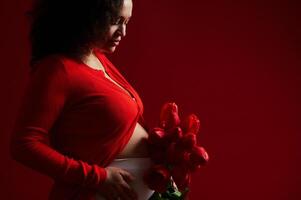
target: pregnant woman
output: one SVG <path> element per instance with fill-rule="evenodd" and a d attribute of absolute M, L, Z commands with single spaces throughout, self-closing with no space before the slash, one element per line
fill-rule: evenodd
<path fill-rule="evenodd" d="M 49 195 L 49 200 L 132 200 L 136 199 L 145 200 L 149 198 L 153 192 L 142 181 L 142 173 L 152 164 L 148 156 L 148 150 L 146 140 L 148 136 L 148 128 L 143 117 L 143 104 L 138 94 L 112 63 L 107 59 L 106 54 L 113 53 L 126 33 L 126 27 L 132 15 L 132 0 L 37 0 L 29 14 L 32 21 L 30 36 L 32 49 L 32 55 L 30 77 L 15 124 L 10 146 L 11 154 L 14 159 L 35 170 L 53 178 L 54 184 Z"/>

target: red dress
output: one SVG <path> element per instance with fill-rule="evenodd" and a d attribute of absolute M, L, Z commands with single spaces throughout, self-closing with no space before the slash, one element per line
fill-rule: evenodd
<path fill-rule="evenodd" d="M 95 54 L 102 63 L 110 77 L 130 93 L 132 97 L 117 85 L 105 77 L 102 70 L 95 70 L 84 64 L 60 55 L 52 55 L 39 61 L 30 75 L 29 81 L 14 129 L 11 144 L 11 153 L 14 159 L 37 171 L 52 177 L 55 182 L 48 198 L 52 200 L 69 200 L 73 199 L 86 200 L 94 199 L 96 189 L 106 178 L 104 167 L 108 166 L 116 156 L 127 144 L 138 121 L 146 130 L 149 130 L 143 118 L 143 104 L 138 94 L 107 58 L 95 49 Z"/>

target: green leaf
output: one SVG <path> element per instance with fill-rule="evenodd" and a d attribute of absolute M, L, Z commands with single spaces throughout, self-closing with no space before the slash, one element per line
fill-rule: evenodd
<path fill-rule="evenodd" d="M 186 195 L 189 190 L 189 189 L 187 186 L 182 192 L 173 187 L 172 180 L 169 184 L 167 189 L 166 192 L 165 192 L 161 194 L 157 192 L 154 192 L 150 198 L 147 200 L 184 200 L 184 199 Z"/>
<path fill-rule="evenodd" d="M 154 192 L 150 198 L 147 200 L 161 200 L 162 199 L 160 193 L 156 192 Z"/>
<path fill-rule="evenodd" d="M 180 191 L 176 191 L 172 194 L 178 197 L 181 197 L 182 193 Z"/>

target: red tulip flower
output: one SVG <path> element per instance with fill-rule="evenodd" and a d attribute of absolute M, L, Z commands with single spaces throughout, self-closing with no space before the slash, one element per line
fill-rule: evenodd
<path fill-rule="evenodd" d="M 209 156 L 205 149 L 204 148 L 199 146 L 194 146 L 192 150 L 190 156 L 190 167 L 193 171 L 197 169 L 202 165 L 204 165 L 208 162 L 209 158 Z"/>
<path fill-rule="evenodd" d="M 196 115 L 194 114 L 190 114 L 182 123 L 181 125 L 183 129 L 183 132 L 186 133 L 192 133 L 197 134 L 199 132 L 200 126 L 200 121 Z"/>
<path fill-rule="evenodd" d="M 149 147 L 149 154 L 151 158 L 154 163 L 159 164 L 165 163 L 167 158 L 166 153 L 166 147 L 164 146 L 157 146 L 153 145 Z"/>
<path fill-rule="evenodd" d="M 185 135 L 178 141 L 178 147 L 185 150 L 189 150 L 190 151 L 195 145 L 196 147 L 197 141 L 196 135 L 192 133 L 189 133 Z"/>
<path fill-rule="evenodd" d="M 159 126 L 164 129 L 167 130 L 177 126 L 180 124 L 180 121 L 178 113 L 178 108 L 176 104 L 174 103 L 167 103 L 165 104 L 164 104 L 161 110 L 160 117 L 160 119 Z"/>
<path fill-rule="evenodd" d="M 144 175 L 144 177 L 143 177 L 145 182 L 149 187 L 151 189 L 156 191 L 157 192 L 162 193 L 166 191 L 168 183 L 170 182 L 171 175 L 168 169 L 163 165 L 155 165 L 149 169 Z"/>
<path fill-rule="evenodd" d="M 171 171 L 172 177 L 176 184 L 179 190 L 182 191 L 187 187 L 188 187 L 191 181 L 191 175 L 187 167 L 183 165 L 176 165 Z"/>
<path fill-rule="evenodd" d="M 183 163 L 188 163 L 190 161 L 190 157 L 189 152 L 186 151 L 180 148 L 178 148 L 175 142 L 174 142 L 170 144 L 167 150 L 167 163 L 170 164 L 175 165 Z"/>
<path fill-rule="evenodd" d="M 143 177 L 144 181 L 150 189 L 156 191 L 155 198 L 159 199 L 158 192 L 165 197 L 169 195 L 178 195 L 180 194 L 179 199 L 185 199 L 188 193 L 191 180 L 191 173 L 207 163 L 209 159 L 209 157 L 206 151 L 203 147 L 197 145 L 197 135 L 200 129 L 200 121 L 196 115 L 190 114 L 184 121 L 180 121 L 178 113 L 178 106 L 174 102 L 169 103 L 165 103 L 162 107 L 160 114 L 159 126 L 152 129 L 149 133 L 148 142 L 149 146 L 149 154 L 154 164 L 148 171 L 146 171 Z M 170 194 L 170 187 L 173 187 L 175 193 Z"/>
<path fill-rule="evenodd" d="M 157 127 L 156 127 L 152 129 L 149 134 L 148 141 L 151 144 L 159 145 L 163 143 L 164 138 L 166 135 L 165 131 L 164 130 L 164 129 Z"/>
<path fill-rule="evenodd" d="M 167 134 L 166 136 L 170 142 L 176 142 L 180 139 L 182 138 L 183 134 L 181 127 L 175 127 L 171 129 L 170 129 Z"/>

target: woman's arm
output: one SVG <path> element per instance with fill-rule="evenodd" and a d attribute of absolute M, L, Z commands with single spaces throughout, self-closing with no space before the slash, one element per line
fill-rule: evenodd
<path fill-rule="evenodd" d="M 92 165 L 80 160 L 76 160 L 62 154 L 49 146 L 49 131 L 62 111 L 68 99 L 70 92 L 70 85 L 65 67 L 60 61 L 54 57 L 49 57 L 42 61 L 36 66 L 36 70 L 31 75 L 29 81 L 15 125 L 10 145 L 10 151 L 13 158 L 25 165 L 37 171 L 47 175 L 54 179 L 72 184 L 79 184 L 86 187 L 97 188 L 107 178 L 107 173 L 105 169 L 97 165 Z"/>

